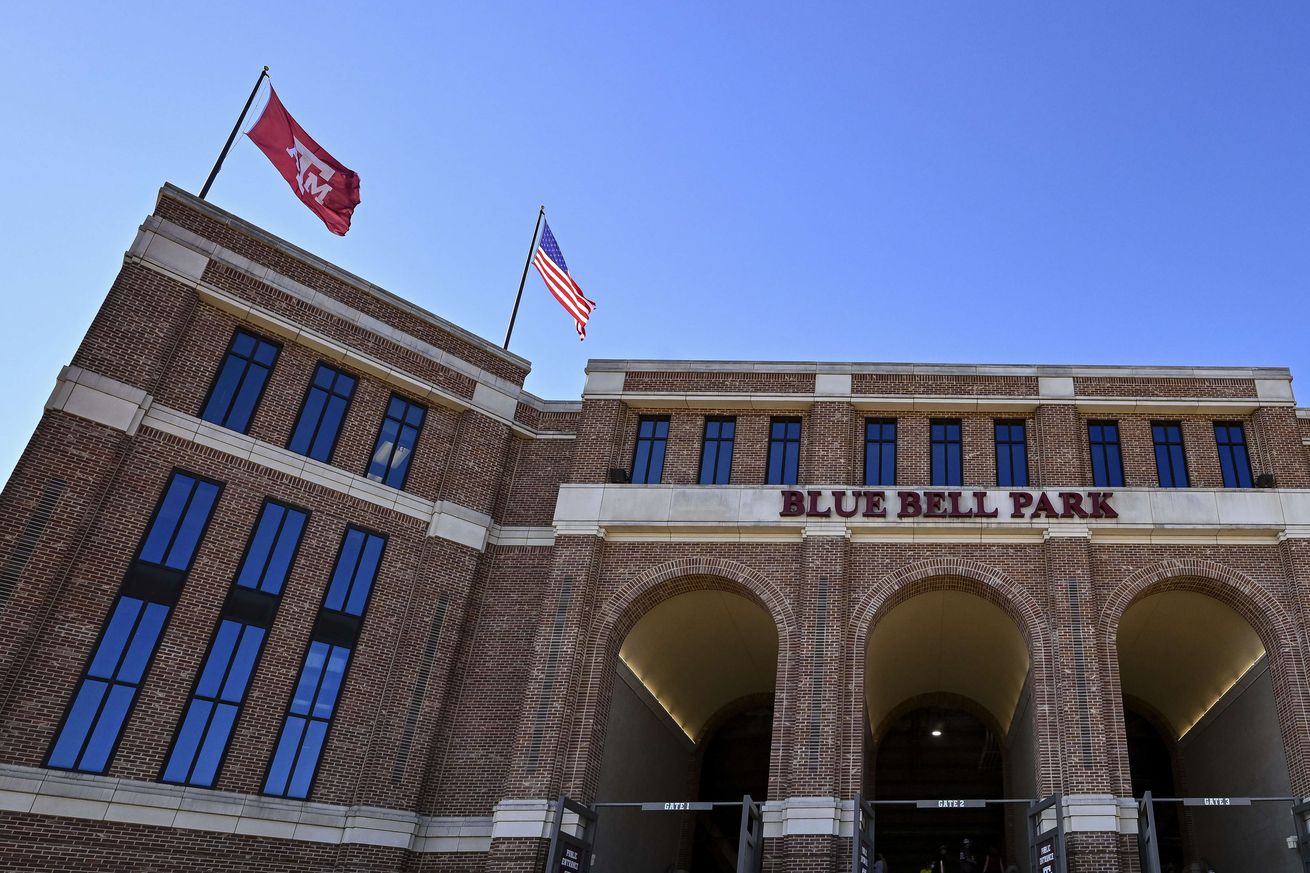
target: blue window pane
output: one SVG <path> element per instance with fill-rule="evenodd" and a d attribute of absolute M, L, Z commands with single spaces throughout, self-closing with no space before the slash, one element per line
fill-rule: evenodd
<path fill-rule="evenodd" d="M 296 761 L 294 774 L 286 791 L 288 797 L 303 798 L 307 796 L 323 746 L 328 726 L 326 722 L 318 721 L 311 721 L 306 728 L 303 743 Z"/>
<path fill-rule="evenodd" d="M 387 417 L 399 420 L 403 418 L 406 404 L 404 400 L 393 395 L 389 402 L 387 412 Z"/>
<path fill-rule="evenodd" d="M 381 482 L 387 475 L 391 465 L 392 456 L 394 452 L 401 425 L 400 421 L 389 417 L 384 422 L 378 438 L 377 444 L 372 455 L 367 477 Z"/>
<path fill-rule="evenodd" d="M 281 523 L 286 513 L 284 508 L 277 504 L 269 503 L 265 506 L 257 523 L 236 581 L 238 585 L 253 589 L 259 587 L 260 580 L 265 570 L 268 557 L 274 546 Z"/>
<path fill-rule="evenodd" d="M 100 643 L 87 671 L 88 675 L 103 678 L 112 678 L 121 658 L 141 610 L 143 603 L 140 599 L 120 596 L 114 608 Z"/>
<path fill-rule="evenodd" d="M 785 449 L 784 468 L 783 472 L 784 484 L 796 484 L 798 480 L 799 456 L 799 443 L 789 440 Z"/>
<path fill-rule="evenodd" d="M 307 514 L 294 510 L 287 512 L 279 538 L 266 570 L 264 580 L 260 587 L 265 592 L 274 595 L 280 594 L 290 569 L 292 560 L 304 529 Z"/>
<path fill-rule="evenodd" d="M 100 772 L 104 770 L 113 747 L 119 736 L 130 705 L 136 691 L 135 687 L 123 685 L 111 685 L 102 710 L 89 739 L 85 750 L 77 766 L 80 771 Z"/>
<path fill-rule="evenodd" d="M 255 337 L 242 331 L 238 331 L 233 338 L 231 346 L 231 351 L 242 357 L 250 357 L 256 346 L 257 342 Z"/>
<path fill-rule="evenodd" d="M 169 782 L 186 782 L 211 713 L 213 704 L 204 700 L 192 700 L 187 711 L 162 778 Z"/>
<path fill-rule="evenodd" d="M 216 697 L 241 634 L 242 626 L 239 622 L 224 619 L 221 623 L 212 643 L 206 662 L 196 687 L 196 694 L 211 698 Z"/>
<path fill-rule="evenodd" d="M 171 479 L 160 502 L 152 525 L 140 552 L 139 560 L 161 565 L 196 482 L 195 478 L 177 472 Z"/>
<path fill-rule="evenodd" d="M 115 678 L 120 682 L 138 683 L 141 679 L 148 662 L 155 649 L 161 630 L 170 610 L 168 606 L 156 603 L 147 603 L 138 621 L 137 627 Z"/>
<path fill-rule="evenodd" d="M 315 641 L 311 644 L 291 705 L 291 712 L 302 715 L 309 714 L 330 647 L 326 642 Z"/>
<path fill-rule="evenodd" d="M 230 411 L 222 424 L 230 429 L 243 433 L 247 431 L 257 405 L 262 394 L 269 371 L 261 366 L 249 366 L 235 397 Z"/>
<path fill-rule="evenodd" d="M 219 704 L 214 712 L 202 745 L 196 758 L 194 771 L 190 780 L 190 784 L 208 786 L 212 785 L 228 741 L 237 712 L 237 707 L 229 704 Z"/>
<path fill-rule="evenodd" d="M 325 462 L 329 460 L 348 405 L 347 400 L 337 395 L 329 399 L 317 434 L 309 452 L 310 457 Z"/>
<path fill-rule="evenodd" d="M 340 689 L 342 679 L 352 651 L 346 647 L 333 646 L 324 672 L 319 690 L 314 703 L 312 714 L 315 718 L 331 718 Z"/>
<path fill-rule="evenodd" d="M 348 530 L 336 562 L 326 598 L 324 602 L 324 608 L 341 612 L 357 569 L 366 536 L 362 531 L 350 527 Z"/>
<path fill-rule="evenodd" d="M 346 605 L 345 611 L 352 615 L 362 615 L 373 584 L 380 559 L 384 542 L 383 538 L 368 534 Z"/>
<path fill-rule="evenodd" d="M 301 411 L 288 448 L 292 451 L 301 454 L 307 454 L 321 420 L 328 396 L 324 391 L 312 390 L 307 397 Z"/>
<path fill-rule="evenodd" d="M 424 417 L 424 412 L 423 408 L 415 405 L 411 405 L 406 413 L 405 419 L 406 423 L 416 428 L 421 425 Z"/>
<path fill-rule="evenodd" d="M 274 363 L 277 353 L 277 348 L 271 344 L 260 341 L 253 357 L 255 361 L 266 366 L 270 366 Z"/>
<path fill-rule="evenodd" d="M 635 450 L 632 477 L 632 483 L 642 484 L 647 482 L 647 473 L 649 466 L 649 462 L 651 443 L 647 440 L 639 439 Z"/>
<path fill-rule="evenodd" d="M 218 495 L 218 486 L 209 482 L 199 481 L 196 485 L 190 502 L 180 523 L 172 546 L 164 563 L 170 568 L 182 571 L 189 569 L 196 548 Z"/>
<path fill-rule="evenodd" d="M 67 718 L 50 756 L 49 762 L 52 767 L 73 768 L 76 764 L 78 756 L 108 687 L 108 683 L 86 678 L 81 684 Z"/>
<path fill-rule="evenodd" d="M 236 703 L 241 701 L 250 677 L 254 669 L 265 634 L 264 629 L 248 624 L 244 629 L 221 694 L 222 699 Z"/>
<path fill-rule="evenodd" d="M 220 368 L 208 401 L 201 415 L 202 419 L 216 424 L 223 425 L 248 363 L 243 359 L 235 357 L 228 357 Z"/>
<path fill-rule="evenodd" d="M 304 730 L 306 719 L 290 716 L 286 720 L 270 768 L 269 774 L 265 784 L 265 793 L 280 795 L 285 793 L 286 785 Z"/>
<path fill-rule="evenodd" d="M 646 480 L 651 483 L 658 484 L 662 479 L 662 471 L 665 455 L 666 443 L 662 440 L 657 439 L 651 444 L 648 476 Z"/>

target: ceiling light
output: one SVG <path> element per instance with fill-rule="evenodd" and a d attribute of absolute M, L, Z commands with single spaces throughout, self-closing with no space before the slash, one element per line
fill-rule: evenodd
<path fill-rule="evenodd" d="M 939 729 L 935 729 L 930 732 L 933 737 L 939 737 L 942 735 L 942 731 Z"/>

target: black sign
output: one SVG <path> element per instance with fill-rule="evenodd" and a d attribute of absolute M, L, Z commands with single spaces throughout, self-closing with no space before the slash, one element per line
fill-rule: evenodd
<path fill-rule="evenodd" d="M 1037 864 L 1037 873 L 1058 873 L 1058 841 L 1056 832 L 1052 831 L 1039 836 L 1036 844 Z"/>
<path fill-rule="evenodd" d="M 940 799 L 936 800 L 916 800 L 916 809 L 948 809 L 981 808 L 986 806 L 986 802 L 982 800 L 954 799 Z"/>
<path fill-rule="evenodd" d="M 869 873 L 872 869 L 869 848 L 861 843 L 858 848 L 858 860 L 856 869 L 856 873 Z"/>
<path fill-rule="evenodd" d="M 566 833 L 561 833 L 558 838 L 556 853 L 549 869 L 551 873 L 586 873 L 590 868 L 589 849 L 583 841 Z"/>
<path fill-rule="evenodd" d="M 1187 807 L 1218 807 L 1241 806 L 1251 806 L 1251 798 L 1243 797 L 1203 797 L 1201 798 L 1183 798 L 1183 804 Z"/>
<path fill-rule="evenodd" d="M 658 802 L 654 803 L 641 803 L 641 811 L 668 811 L 672 812 L 693 811 L 709 811 L 713 809 L 713 804 L 709 802 Z"/>

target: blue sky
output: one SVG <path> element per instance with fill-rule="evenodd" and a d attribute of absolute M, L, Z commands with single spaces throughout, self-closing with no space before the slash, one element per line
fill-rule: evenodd
<path fill-rule="evenodd" d="M 164 180 L 197 192 L 261 65 L 268 63 L 283 103 L 324 147 L 362 176 L 362 200 L 347 238 L 329 235 L 248 141 L 237 141 L 210 201 L 499 343 L 540 202 L 576 277 L 598 305 L 586 343 L 532 274 L 511 349 L 534 361 L 528 389 L 548 398 L 576 398 L 588 356 L 896 361 L 1280 365 L 1310 373 L 1305 290 L 1310 269 L 1310 5 L 1303 2 L 911 3 L 440 4 L 20 4 L 7 9 L 0 69 L 10 133 L 0 141 L 7 195 L 0 221 L 7 317 L 0 321 L 0 354 L 10 388 L 0 436 L 0 476 L 7 476 L 38 419 L 59 367 L 69 361 Z"/>

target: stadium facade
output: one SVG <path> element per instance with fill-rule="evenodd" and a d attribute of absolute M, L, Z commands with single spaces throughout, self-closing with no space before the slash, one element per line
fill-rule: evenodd
<path fill-rule="evenodd" d="M 900 873 L 947 853 L 947 870 L 986 869 L 1121 871 L 1148 869 L 1307 870 L 1304 799 L 1310 792 L 1310 411 L 1297 410 L 1287 369 L 591 360 L 581 400 L 542 400 L 522 389 L 529 362 L 186 193 L 166 185 L 72 362 L 59 373 L 44 414 L 0 502 L 0 868 L 29 870 L 530 871 L 590 866 L 595 871 L 851 871 L 862 845 Z"/>

